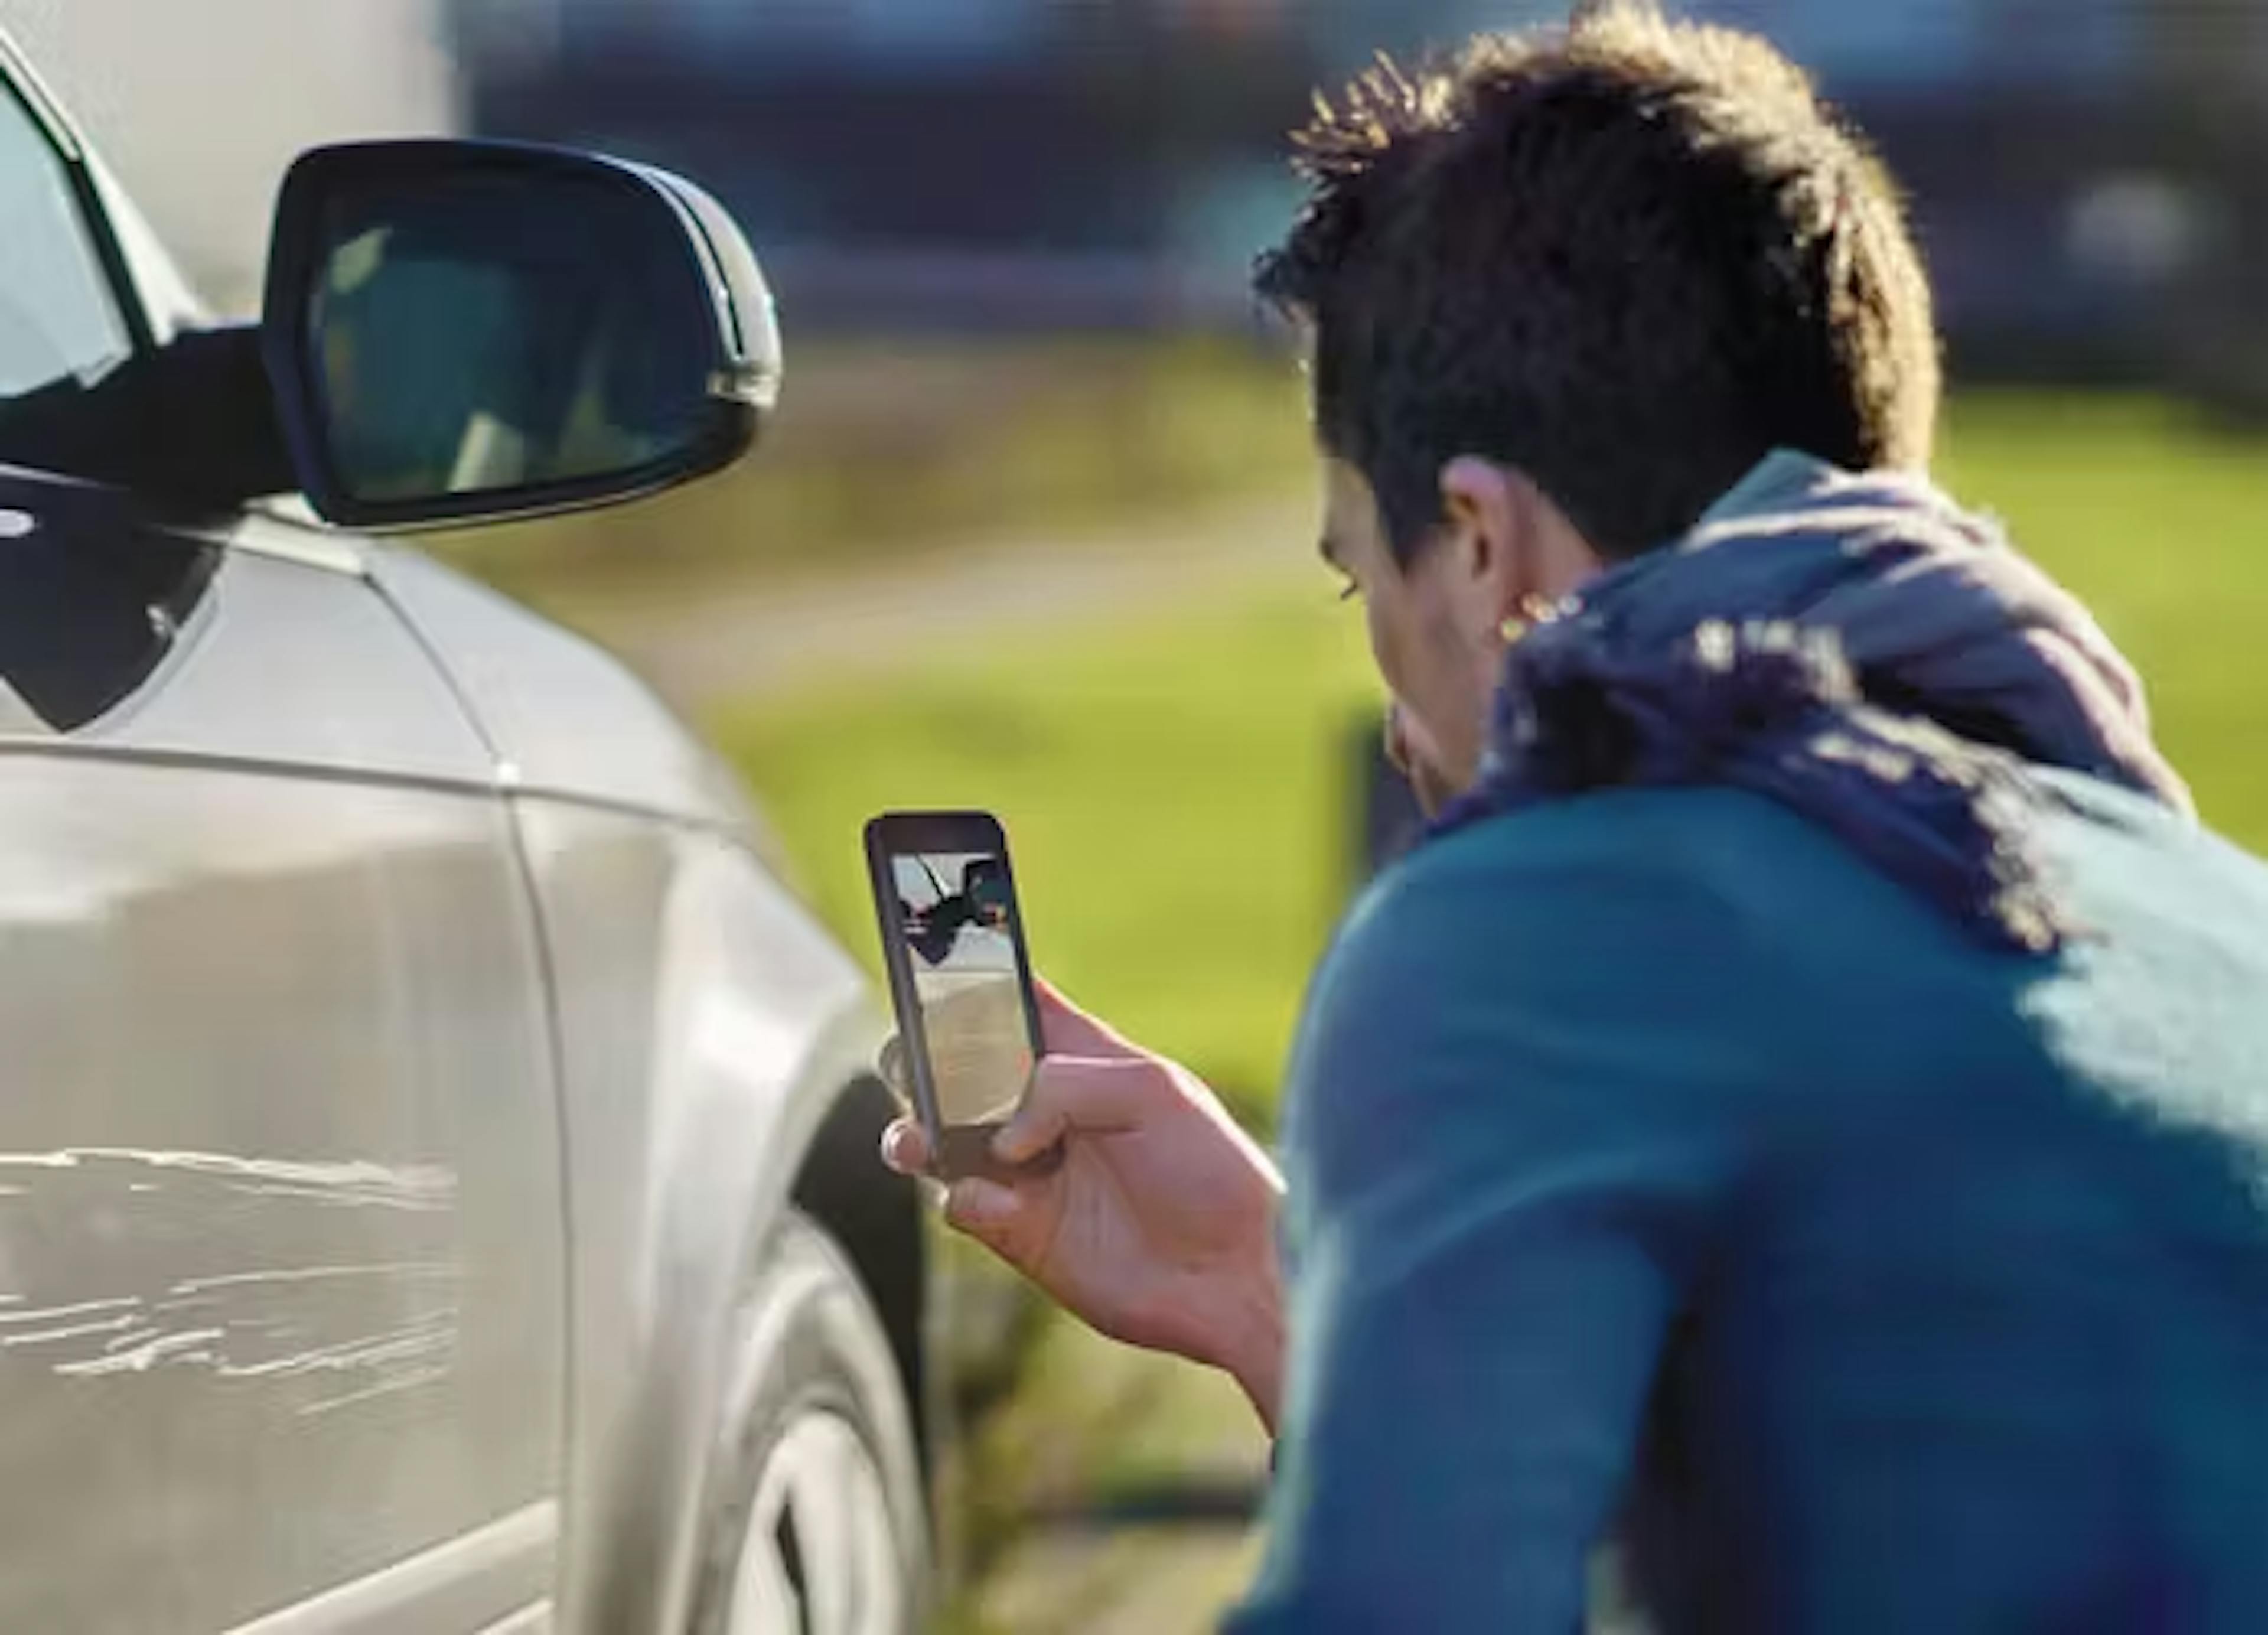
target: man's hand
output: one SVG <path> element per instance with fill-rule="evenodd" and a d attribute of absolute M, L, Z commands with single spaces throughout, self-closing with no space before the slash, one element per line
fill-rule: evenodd
<path fill-rule="evenodd" d="M 1275 1421 L 1283 1359 L 1282 1293 L 1275 1233 L 1283 1182 L 1271 1163 L 1202 1083 L 1181 1067 L 1137 1048 L 1042 984 L 1039 991 L 1046 1051 L 1019 1113 L 994 1140 L 995 1154 L 1009 1165 L 1026 1165 L 1061 1146 L 1061 1163 L 1012 1180 L 961 1179 L 947 1194 L 947 1221 L 986 1245 L 1095 1329 L 1117 1339 L 1223 1368 L 1235 1377 L 1271 1430 Z M 931 1157 L 918 1125 L 901 1119 L 884 1136 L 884 1160 L 904 1174 L 924 1173 Z"/>

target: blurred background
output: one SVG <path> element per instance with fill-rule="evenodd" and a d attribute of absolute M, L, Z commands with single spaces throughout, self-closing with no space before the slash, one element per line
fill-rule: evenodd
<path fill-rule="evenodd" d="M 759 793 L 788 865 L 854 950 L 874 954 L 857 853 L 858 823 L 890 805 L 985 805 L 1012 833 L 1039 961 L 1076 996 L 1202 1072 L 1263 1129 L 1304 976 L 1363 868 L 1366 749 L 1378 708 L 1359 625 L 1313 561 L 1314 507 L 1297 373 L 1244 292 L 1244 271 L 1297 203 L 1283 153 L 1311 87 L 1469 31 L 1563 17 L 1543 0 L 4 0 L 0 18 L 50 77 L 217 306 L 250 306 L 274 183 L 298 146 L 350 136 L 441 129 L 592 145 L 688 173 L 733 208 L 776 278 L 792 360 L 782 420 L 757 460 L 715 482 L 625 512 L 441 541 L 438 549 L 624 652 L 725 747 Z M 2268 846 L 2268 718 L 2257 642 L 2268 606 L 2268 0 L 1671 0 L 1669 9 L 1756 28 L 1815 70 L 1906 181 L 1940 291 L 1955 386 L 1940 475 L 2084 594 L 2151 680 L 2166 743 L 2222 829 Z M 1043 1313 L 962 1257 L 952 1347 L 966 1443 L 955 1481 L 961 1630 L 1202 1628 L 1248 1572 L 1265 1448 L 1225 1382 L 1123 1353 Z"/>

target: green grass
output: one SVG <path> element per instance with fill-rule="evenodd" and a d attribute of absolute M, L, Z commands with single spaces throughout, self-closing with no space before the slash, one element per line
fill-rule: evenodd
<path fill-rule="evenodd" d="M 856 849 L 861 821 L 887 806 L 977 804 L 999 811 L 1014 836 L 1037 957 L 1057 979 L 1143 1039 L 1181 1057 L 1255 1109 L 1269 1103 L 1306 973 L 1344 899 L 1353 810 L 1346 733 L 1373 693 L 1357 616 L 1333 603 L 1319 572 L 1313 593 L 1267 593 L 1247 603 L 1143 622 L 996 640 L 986 653 L 731 713 L 720 725 L 828 919 L 871 958 L 873 939 Z M 2155 401 L 2000 395 L 1963 400 L 1952 420 L 1943 475 L 1956 492 L 2007 517 L 2016 537 L 2088 600 L 2152 682 L 2163 739 L 2218 827 L 2249 845 L 2268 850 L 2268 758 L 2257 748 L 2268 718 L 2261 638 L 2268 630 L 2268 446 L 2221 437 Z"/>
<path fill-rule="evenodd" d="M 873 962 L 875 940 L 858 849 L 864 819 L 890 806 L 977 806 L 998 812 L 1011 833 L 1035 958 L 1053 979 L 1143 1039 L 1182 1058 L 1248 1106 L 1270 1101 L 1306 973 L 1345 893 L 1352 843 L 1346 738 L 1374 696 L 1357 615 L 1335 603 L 1319 570 L 1313 589 L 1156 622 L 1008 643 L 983 656 L 728 715 L 717 730 L 755 784 L 824 916 Z"/>
<path fill-rule="evenodd" d="M 434 542 L 439 552 L 552 615 L 599 629 L 622 602 L 687 600 L 719 584 L 863 571 L 977 537 L 1079 530 L 1167 506 L 1276 490 L 1303 475 L 1307 446 L 1298 374 L 1285 357 L 1261 345 L 1201 338 L 1055 337 L 1037 341 L 840 340 L 791 357 L 782 410 L 755 455 L 727 474 L 631 506 L 445 535 Z"/>

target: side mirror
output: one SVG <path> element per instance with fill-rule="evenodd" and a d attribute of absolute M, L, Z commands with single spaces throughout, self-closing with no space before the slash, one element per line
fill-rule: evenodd
<path fill-rule="evenodd" d="M 581 508 L 659 489 L 723 468 L 747 449 L 780 391 L 781 350 L 771 294 L 731 217 L 696 187 L 665 173 L 569 151 L 497 144 L 415 141 L 331 146 L 303 154 L 286 176 L 278 202 L 262 325 L 264 358 L 303 492 L 327 521 L 362 529 L 450 525 Z"/>

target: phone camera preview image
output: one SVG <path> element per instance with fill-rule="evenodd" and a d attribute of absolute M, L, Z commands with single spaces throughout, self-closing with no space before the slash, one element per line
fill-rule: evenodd
<path fill-rule="evenodd" d="M 897 855 L 890 860 L 900 934 L 907 949 L 940 1124 L 950 1126 L 998 1123 L 1010 1116 L 1021 1098 L 1034 1067 L 1016 950 L 1012 890 L 1004 858 L 990 854 L 933 853 Z"/>

